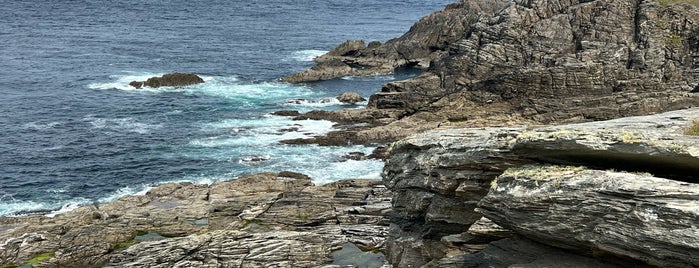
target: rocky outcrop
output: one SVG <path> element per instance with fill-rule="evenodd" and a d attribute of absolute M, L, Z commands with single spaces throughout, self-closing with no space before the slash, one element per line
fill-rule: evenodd
<path fill-rule="evenodd" d="M 382 44 L 364 46 L 363 42 L 349 41 L 331 52 L 317 59 L 317 65 L 309 70 L 283 79 L 289 82 L 305 82 L 346 76 L 388 72 L 398 67 L 417 66 L 425 69 L 424 74 L 411 79 L 389 83 L 371 97 L 365 113 L 376 114 L 376 109 L 395 116 L 376 117 L 376 123 L 364 129 L 356 129 L 346 135 L 359 142 L 376 139 L 397 139 L 440 126 L 472 127 L 476 126 L 565 123 L 604 120 L 622 117 L 649 114 L 698 106 L 699 98 L 696 89 L 699 83 L 699 8 L 693 5 L 643 0 L 573 0 L 480 0 L 458 2 L 417 22 L 405 35 Z"/>
<path fill-rule="evenodd" d="M 367 44 L 362 40 L 349 40 L 326 54 L 315 58 L 316 65 L 308 70 L 282 78 L 281 80 L 287 82 L 309 82 L 332 79 L 347 76 L 355 76 L 392 73 L 397 67 L 410 67 L 427 68 L 431 61 L 447 55 L 449 45 L 463 38 L 468 31 L 470 23 L 478 19 L 481 14 L 491 14 L 505 5 L 507 1 L 486 0 L 484 1 L 465 1 L 447 6 L 445 10 L 433 13 L 421 19 L 405 34 L 398 38 L 390 40 L 383 44 L 375 41 Z"/>
<path fill-rule="evenodd" d="M 347 104 L 353 105 L 359 102 L 362 102 L 367 100 L 358 94 L 359 93 L 353 92 L 346 92 L 344 93 L 343 93 L 339 96 L 336 98 L 341 102 Z"/>
<path fill-rule="evenodd" d="M 397 267 L 471 262 L 477 259 L 465 242 L 453 243 L 455 237 L 466 237 L 473 224 L 483 215 L 526 239 L 579 254 L 622 261 L 613 265 L 626 266 L 638 263 L 663 267 L 691 267 L 697 265 L 695 256 L 699 253 L 699 234 L 693 224 L 698 218 L 696 193 L 699 189 L 699 137 L 684 135 L 685 131 L 699 115 L 699 107 L 649 116 L 631 117 L 607 121 L 544 127 L 498 127 L 437 130 L 409 137 L 393 144 L 384 172 L 384 182 L 394 193 L 391 231 L 388 242 L 388 258 Z"/>
<path fill-rule="evenodd" d="M 622 172 L 607 170 L 590 170 L 582 167 L 556 166 L 526 166 L 508 170 L 498 178 L 493 189 L 480 203 L 477 211 L 501 225 L 540 242 L 569 250 L 602 257 L 613 258 L 623 257 L 640 261 L 660 267 L 699 267 L 699 230 L 695 227 L 699 219 L 699 185 L 656 177 L 650 174 Z M 699 157 L 694 168 L 699 170 Z"/>
<path fill-rule="evenodd" d="M 128 84 L 138 89 L 139 89 L 145 86 L 146 87 L 156 88 L 164 86 L 169 86 L 178 87 L 192 85 L 206 82 L 202 78 L 194 74 L 188 73 L 180 73 L 176 72 L 174 73 L 166 74 L 160 77 L 152 77 L 144 81 L 133 81 Z"/>
<path fill-rule="evenodd" d="M 385 216 L 390 210 L 390 193 L 379 181 L 365 180 L 345 180 L 314 187 L 307 176 L 290 172 L 256 174 L 210 185 L 200 185 L 188 183 L 170 183 L 155 187 L 142 196 L 126 196 L 110 203 L 83 207 L 51 218 L 39 215 L 13 218 L 0 218 L 0 265 L 19 265 L 36 261 L 43 267 L 201 267 L 205 266 L 230 267 L 254 266 L 312 267 L 331 265 L 334 261 L 332 253 L 340 250 L 348 242 L 365 250 L 383 249 L 389 221 Z"/>

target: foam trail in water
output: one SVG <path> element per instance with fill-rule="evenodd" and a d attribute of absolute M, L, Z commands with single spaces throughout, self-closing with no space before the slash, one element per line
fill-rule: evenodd
<path fill-rule="evenodd" d="M 341 79 L 351 81 L 383 81 L 394 80 L 396 79 L 395 75 L 389 74 L 373 74 L 375 75 L 357 76 L 346 76 L 341 78 Z"/>
<path fill-rule="evenodd" d="M 124 118 L 97 118 L 90 116 L 88 116 L 82 119 L 86 121 L 92 125 L 93 129 L 104 129 L 108 130 L 117 131 L 132 132 L 142 134 L 147 134 L 154 130 L 162 128 L 162 124 L 150 124 L 138 122 L 134 119 L 130 117 Z"/>
<path fill-rule="evenodd" d="M 37 121 L 38 122 L 32 122 L 26 123 L 22 125 L 22 128 L 26 129 L 37 130 L 45 130 L 54 128 L 64 123 L 62 122 L 57 122 L 59 121 L 45 123 Z"/>

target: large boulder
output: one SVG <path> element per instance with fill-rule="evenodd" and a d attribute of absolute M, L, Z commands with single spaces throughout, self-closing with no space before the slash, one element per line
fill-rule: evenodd
<path fill-rule="evenodd" d="M 362 97 L 362 96 L 355 92 L 347 92 L 343 93 L 339 96 L 336 98 L 341 102 L 347 104 L 353 105 L 359 102 L 367 101 L 366 100 L 366 99 Z"/>
<path fill-rule="evenodd" d="M 152 77 L 144 81 L 133 81 L 128 84 L 136 88 L 140 88 L 145 86 L 155 88 L 166 86 L 178 87 L 191 85 L 203 83 L 205 82 L 202 78 L 195 74 L 187 73 L 180 73 L 176 72 L 174 73 L 166 74 L 160 77 Z"/>
<path fill-rule="evenodd" d="M 686 135 L 685 131 L 699 115 L 699 107 L 649 116 L 631 117 L 605 121 L 544 127 L 499 127 L 456 129 L 440 129 L 409 137 L 393 144 L 383 174 L 384 182 L 394 193 L 391 231 L 388 240 L 389 258 L 396 267 L 407 267 L 411 264 L 435 264 L 449 261 L 450 256 L 469 254 L 471 249 L 463 244 L 449 242 L 450 237 L 465 236 L 481 214 L 529 239 L 566 250 L 576 249 L 579 254 L 595 256 L 615 256 L 619 259 L 666 267 L 696 266 L 694 257 L 699 249 L 699 233 L 695 232 L 691 223 L 698 219 L 694 195 L 699 172 L 699 137 Z M 551 164 L 587 167 L 549 171 L 546 167 Z M 578 173 L 586 177 L 574 177 Z"/>
<path fill-rule="evenodd" d="M 542 243 L 572 251 L 600 257 L 632 259 L 660 267 L 699 267 L 699 230 L 696 225 L 699 221 L 699 199 L 699 184 L 659 178 L 647 173 L 633 173 L 608 170 L 593 170 L 582 167 L 560 166 L 526 166 L 508 170 L 497 179 L 488 195 L 480 201 L 477 211 L 502 226 Z M 696 158 L 694 172 L 699 171 L 699 158 Z"/>

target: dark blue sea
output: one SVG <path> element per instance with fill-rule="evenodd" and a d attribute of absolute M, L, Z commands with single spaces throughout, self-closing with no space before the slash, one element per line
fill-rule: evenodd
<path fill-rule="evenodd" d="M 445 6 L 451 0 L 338 0 L 252 1 L 230 0 L 194 1 L 118 0 L 112 1 L 81 0 L 5 1 L 0 7 L 0 216 L 10 216 L 39 211 L 65 211 L 80 205 L 107 202 L 124 195 L 144 193 L 148 188 L 166 182 L 184 182 L 209 183 L 253 172 L 290 170 L 307 174 L 318 184 L 345 178 L 378 178 L 383 164 L 379 161 L 343 161 L 342 156 L 350 152 L 371 152 L 372 146 L 329 147 L 280 145 L 277 141 L 321 134 L 332 130 L 332 123 L 324 121 L 294 121 L 269 114 L 275 110 L 352 109 L 363 106 L 343 106 L 332 98 L 346 91 L 357 91 L 366 98 L 388 81 L 407 78 L 411 73 L 370 77 L 350 77 L 325 82 L 297 85 L 278 82 L 279 78 L 312 66 L 312 59 L 348 39 L 378 40 L 383 42 L 399 36 L 421 17 Z M 126 85 L 133 80 L 141 80 L 175 71 L 196 73 L 205 79 L 207 83 L 182 88 L 134 89 Z M 292 126 L 300 129 L 295 132 L 283 132 Z"/>

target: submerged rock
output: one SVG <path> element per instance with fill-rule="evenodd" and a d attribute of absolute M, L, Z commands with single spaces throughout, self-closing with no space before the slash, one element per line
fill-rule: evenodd
<path fill-rule="evenodd" d="M 179 73 L 175 72 L 158 77 L 152 77 L 143 82 L 139 81 L 133 81 L 128 84 L 138 89 L 144 86 L 153 88 L 157 88 L 163 86 L 172 86 L 176 87 L 185 86 L 202 83 L 206 82 L 202 78 L 194 74 L 188 73 Z"/>

